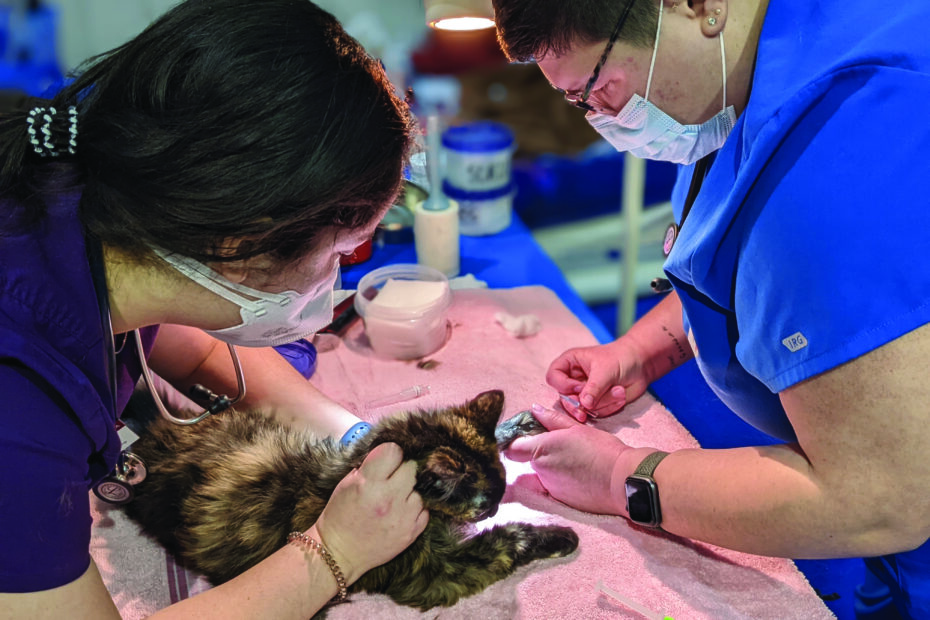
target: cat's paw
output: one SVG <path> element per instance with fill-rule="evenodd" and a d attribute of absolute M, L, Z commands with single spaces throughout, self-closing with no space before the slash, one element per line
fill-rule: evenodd
<path fill-rule="evenodd" d="M 562 557 L 569 555 L 577 549 L 579 541 L 578 535 L 571 528 L 558 526 L 542 526 L 526 524 L 511 524 L 511 533 L 515 535 L 515 548 L 514 559 L 515 565 L 522 565 L 538 559 Z"/>
<path fill-rule="evenodd" d="M 563 557 L 572 553 L 577 549 L 579 542 L 579 538 L 575 531 L 568 527 L 552 526 L 544 526 L 535 528 L 536 539 L 534 543 L 534 551 L 539 554 L 538 557 Z"/>
<path fill-rule="evenodd" d="M 531 411 L 526 410 L 519 413 L 498 425 L 495 431 L 495 438 L 499 449 L 504 450 L 508 448 L 513 441 L 519 437 L 538 434 L 547 430 L 543 425 L 536 420 Z"/>

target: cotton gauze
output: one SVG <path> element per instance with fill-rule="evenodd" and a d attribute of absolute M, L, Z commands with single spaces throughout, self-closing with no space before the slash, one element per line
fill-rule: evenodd
<path fill-rule="evenodd" d="M 387 280 L 377 295 L 371 302 L 370 306 L 379 306 L 387 308 L 417 308 L 438 302 L 449 288 L 447 282 L 415 280 L 400 280 L 391 278 Z"/>

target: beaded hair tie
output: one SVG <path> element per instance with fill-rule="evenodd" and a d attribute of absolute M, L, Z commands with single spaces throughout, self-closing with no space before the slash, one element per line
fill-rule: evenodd
<path fill-rule="evenodd" d="M 66 111 L 60 112 L 53 107 L 40 107 L 31 108 L 27 118 L 27 132 L 34 151 L 39 157 L 57 157 L 66 152 L 73 155 L 77 152 L 78 118 L 77 107 L 69 106 Z"/>

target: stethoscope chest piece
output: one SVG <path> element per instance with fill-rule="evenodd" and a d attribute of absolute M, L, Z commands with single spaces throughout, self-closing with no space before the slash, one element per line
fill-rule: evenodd
<path fill-rule="evenodd" d="M 143 481 L 147 474 L 147 469 L 143 460 L 132 452 L 124 451 L 120 455 L 117 465 L 113 472 L 94 486 L 93 491 L 98 498 L 108 503 L 120 505 L 130 502 L 134 497 L 133 486 Z"/>

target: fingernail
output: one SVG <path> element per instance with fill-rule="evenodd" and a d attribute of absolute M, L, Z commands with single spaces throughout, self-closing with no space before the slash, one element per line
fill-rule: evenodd
<path fill-rule="evenodd" d="M 569 396 L 563 394 L 559 394 L 560 398 L 567 403 L 575 407 L 580 407 L 579 401 Z"/>
<path fill-rule="evenodd" d="M 531 407 L 531 410 L 535 413 L 540 413 L 545 411 L 545 408 L 541 405 L 537 403 L 533 403 Z"/>
<path fill-rule="evenodd" d="M 581 402 L 585 408 L 589 409 L 593 407 L 594 403 L 594 397 L 590 394 L 585 394 L 581 396 Z"/>
<path fill-rule="evenodd" d="M 622 386 L 614 386 L 611 391 L 612 397 L 619 398 L 625 396 L 625 388 Z"/>

